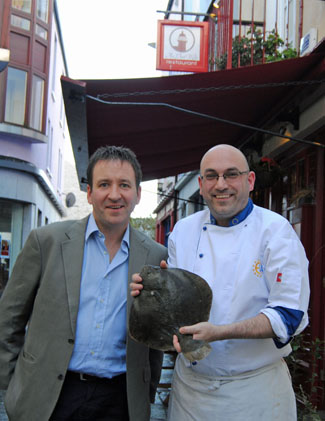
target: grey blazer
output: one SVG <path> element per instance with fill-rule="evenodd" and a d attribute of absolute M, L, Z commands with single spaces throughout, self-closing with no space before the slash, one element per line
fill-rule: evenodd
<path fill-rule="evenodd" d="M 48 421 L 58 399 L 73 350 L 79 301 L 85 233 L 88 217 L 78 221 L 66 221 L 53 224 L 32 231 L 23 249 L 18 257 L 10 279 L 0 300 L 0 390 L 8 387 L 5 399 L 5 407 L 11 421 Z M 150 398 L 152 401 L 159 380 L 162 358 L 162 353 L 135 342 L 127 334 L 127 390 L 130 421 L 148 421 L 150 417 Z M 130 233 L 129 278 L 130 283 L 132 273 L 139 272 L 144 264 L 159 265 L 160 261 L 167 258 L 166 248 L 156 243 L 140 232 L 131 228 Z M 128 293 L 128 313 L 133 298 Z"/>

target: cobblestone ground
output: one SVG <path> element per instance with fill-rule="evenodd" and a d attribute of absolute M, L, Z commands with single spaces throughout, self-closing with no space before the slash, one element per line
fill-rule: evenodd
<path fill-rule="evenodd" d="M 3 400 L 4 392 L 2 391 L 0 391 L 0 421 L 8 421 L 8 420 L 4 407 Z"/>

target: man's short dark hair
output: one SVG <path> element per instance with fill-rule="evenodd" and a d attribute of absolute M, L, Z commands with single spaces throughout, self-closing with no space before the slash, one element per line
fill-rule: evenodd
<path fill-rule="evenodd" d="M 102 160 L 106 161 L 117 160 L 129 162 L 133 168 L 135 174 L 136 186 L 138 190 L 140 184 L 142 180 L 142 171 L 139 163 L 134 152 L 128 148 L 121 146 L 115 146 L 107 145 L 97 149 L 90 158 L 89 163 L 87 169 L 87 182 L 92 190 L 93 176 L 93 169 L 97 162 Z"/>

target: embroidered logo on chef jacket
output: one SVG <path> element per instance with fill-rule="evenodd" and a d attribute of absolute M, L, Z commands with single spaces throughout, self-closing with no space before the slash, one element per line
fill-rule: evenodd
<path fill-rule="evenodd" d="M 259 260 L 255 260 L 253 266 L 253 273 L 258 277 L 262 277 L 263 271 L 263 265 L 262 265 L 260 260 L 258 259 Z"/>
<path fill-rule="evenodd" d="M 277 276 L 276 282 L 280 282 L 278 283 L 282 282 L 282 273 L 278 273 Z"/>

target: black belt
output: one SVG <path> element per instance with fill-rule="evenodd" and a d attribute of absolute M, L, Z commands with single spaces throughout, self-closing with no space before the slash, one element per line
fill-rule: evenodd
<path fill-rule="evenodd" d="M 67 371 L 66 378 L 76 379 L 77 380 L 91 382 L 108 382 L 113 383 L 119 381 L 124 377 L 125 377 L 125 373 L 119 375 L 112 378 L 99 377 L 92 375 L 84 373 L 77 372 L 71 371 Z"/>

